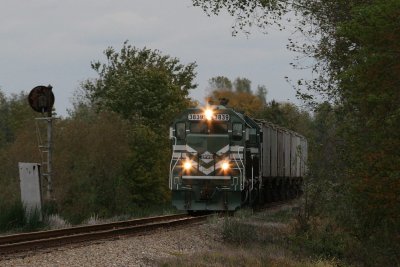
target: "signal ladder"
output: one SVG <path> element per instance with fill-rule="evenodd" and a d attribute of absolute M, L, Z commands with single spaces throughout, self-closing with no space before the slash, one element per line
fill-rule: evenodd
<path fill-rule="evenodd" d="M 41 159 L 41 174 L 42 186 L 44 181 L 47 185 L 46 196 L 48 200 L 51 200 L 53 194 L 52 193 L 52 148 L 52 123 L 53 117 L 41 117 L 36 119 L 36 133 L 38 145 L 39 150 Z M 47 140 L 45 141 L 42 139 L 41 128 L 39 125 L 40 122 L 47 122 Z"/>

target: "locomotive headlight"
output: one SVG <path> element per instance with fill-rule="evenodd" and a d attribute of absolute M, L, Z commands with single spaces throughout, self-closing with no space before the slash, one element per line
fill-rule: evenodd
<path fill-rule="evenodd" d="M 229 163 L 226 161 L 225 161 L 221 164 L 221 168 L 223 171 L 227 171 L 230 167 Z"/>
<path fill-rule="evenodd" d="M 212 120 L 213 114 L 213 110 L 209 108 L 207 108 L 206 110 L 205 108 L 204 114 L 205 118 L 209 121 Z"/>
<path fill-rule="evenodd" d="M 183 168 L 187 171 L 189 171 L 192 167 L 192 163 L 188 160 L 186 160 L 183 165 Z"/>

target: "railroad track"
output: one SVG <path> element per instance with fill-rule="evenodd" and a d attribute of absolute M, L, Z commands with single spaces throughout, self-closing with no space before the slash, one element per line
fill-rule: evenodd
<path fill-rule="evenodd" d="M 132 235 L 163 228 L 170 228 L 182 225 L 198 222 L 205 220 L 208 216 L 197 216 L 195 217 L 182 214 L 176 215 L 169 215 L 137 219 L 97 225 L 83 226 L 55 230 L 9 235 L 0 237 L 0 257 L 3 258 L 18 253 L 30 251 L 35 251 L 39 249 L 44 249 L 66 245 L 90 241 L 108 239 L 126 235 Z"/>

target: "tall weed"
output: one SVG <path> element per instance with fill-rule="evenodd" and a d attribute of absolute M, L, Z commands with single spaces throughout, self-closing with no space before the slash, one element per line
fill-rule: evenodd
<path fill-rule="evenodd" d="M 239 245 L 244 245 L 249 243 L 257 239 L 257 235 L 256 231 L 253 226 L 248 224 L 244 221 L 234 217 L 225 217 L 222 228 L 222 237 L 225 242 L 234 244 Z"/>
<path fill-rule="evenodd" d="M 3 203 L 0 204 L 0 231 L 3 232 L 18 228 L 21 228 L 26 224 L 25 209 L 23 205 L 20 201 L 17 201 L 7 205 Z"/>
<path fill-rule="evenodd" d="M 17 201 L 7 205 L 1 202 L 0 207 L 0 232 L 15 231 L 31 231 L 36 230 L 43 227 L 44 225 L 41 219 L 40 213 L 36 208 L 28 213 L 26 208 L 21 201 Z"/>

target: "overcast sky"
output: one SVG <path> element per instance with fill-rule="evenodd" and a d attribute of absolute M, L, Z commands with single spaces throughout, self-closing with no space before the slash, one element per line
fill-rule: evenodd
<path fill-rule="evenodd" d="M 208 17 L 200 8 L 193 7 L 190 0 L 64 0 L 20 0 L 12 1 L 0 0 L 0 89 L 8 95 L 22 91 L 29 92 L 34 86 L 52 84 L 56 99 L 55 107 L 59 115 L 66 115 L 66 109 L 71 107 L 71 100 L 74 92 L 83 80 L 96 77 L 96 73 L 90 69 L 90 62 L 97 60 L 104 61 L 103 52 L 109 45 L 119 50 L 126 39 L 130 44 L 139 48 L 146 47 L 159 50 L 164 54 L 179 58 L 182 63 L 197 62 L 197 80 L 198 88 L 192 92 L 191 96 L 203 103 L 207 92 L 208 80 L 212 77 L 222 75 L 232 80 L 238 77 L 245 77 L 251 80 L 253 90 L 260 84 L 268 87 L 268 100 L 289 101 L 299 104 L 291 85 L 286 82 L 284 77 L 288 76 L 294 80 L 304 75 L 292 69 L 289 64 L 296 55 L 286 50 L 287 38 L 291 35 L 291 30 L 281 32 L 272 30 L 266 35 L 261 33 L 255 28 L 249 37 L 242 34 L 232 38 L 233 17 L 226 15 Z"/>

